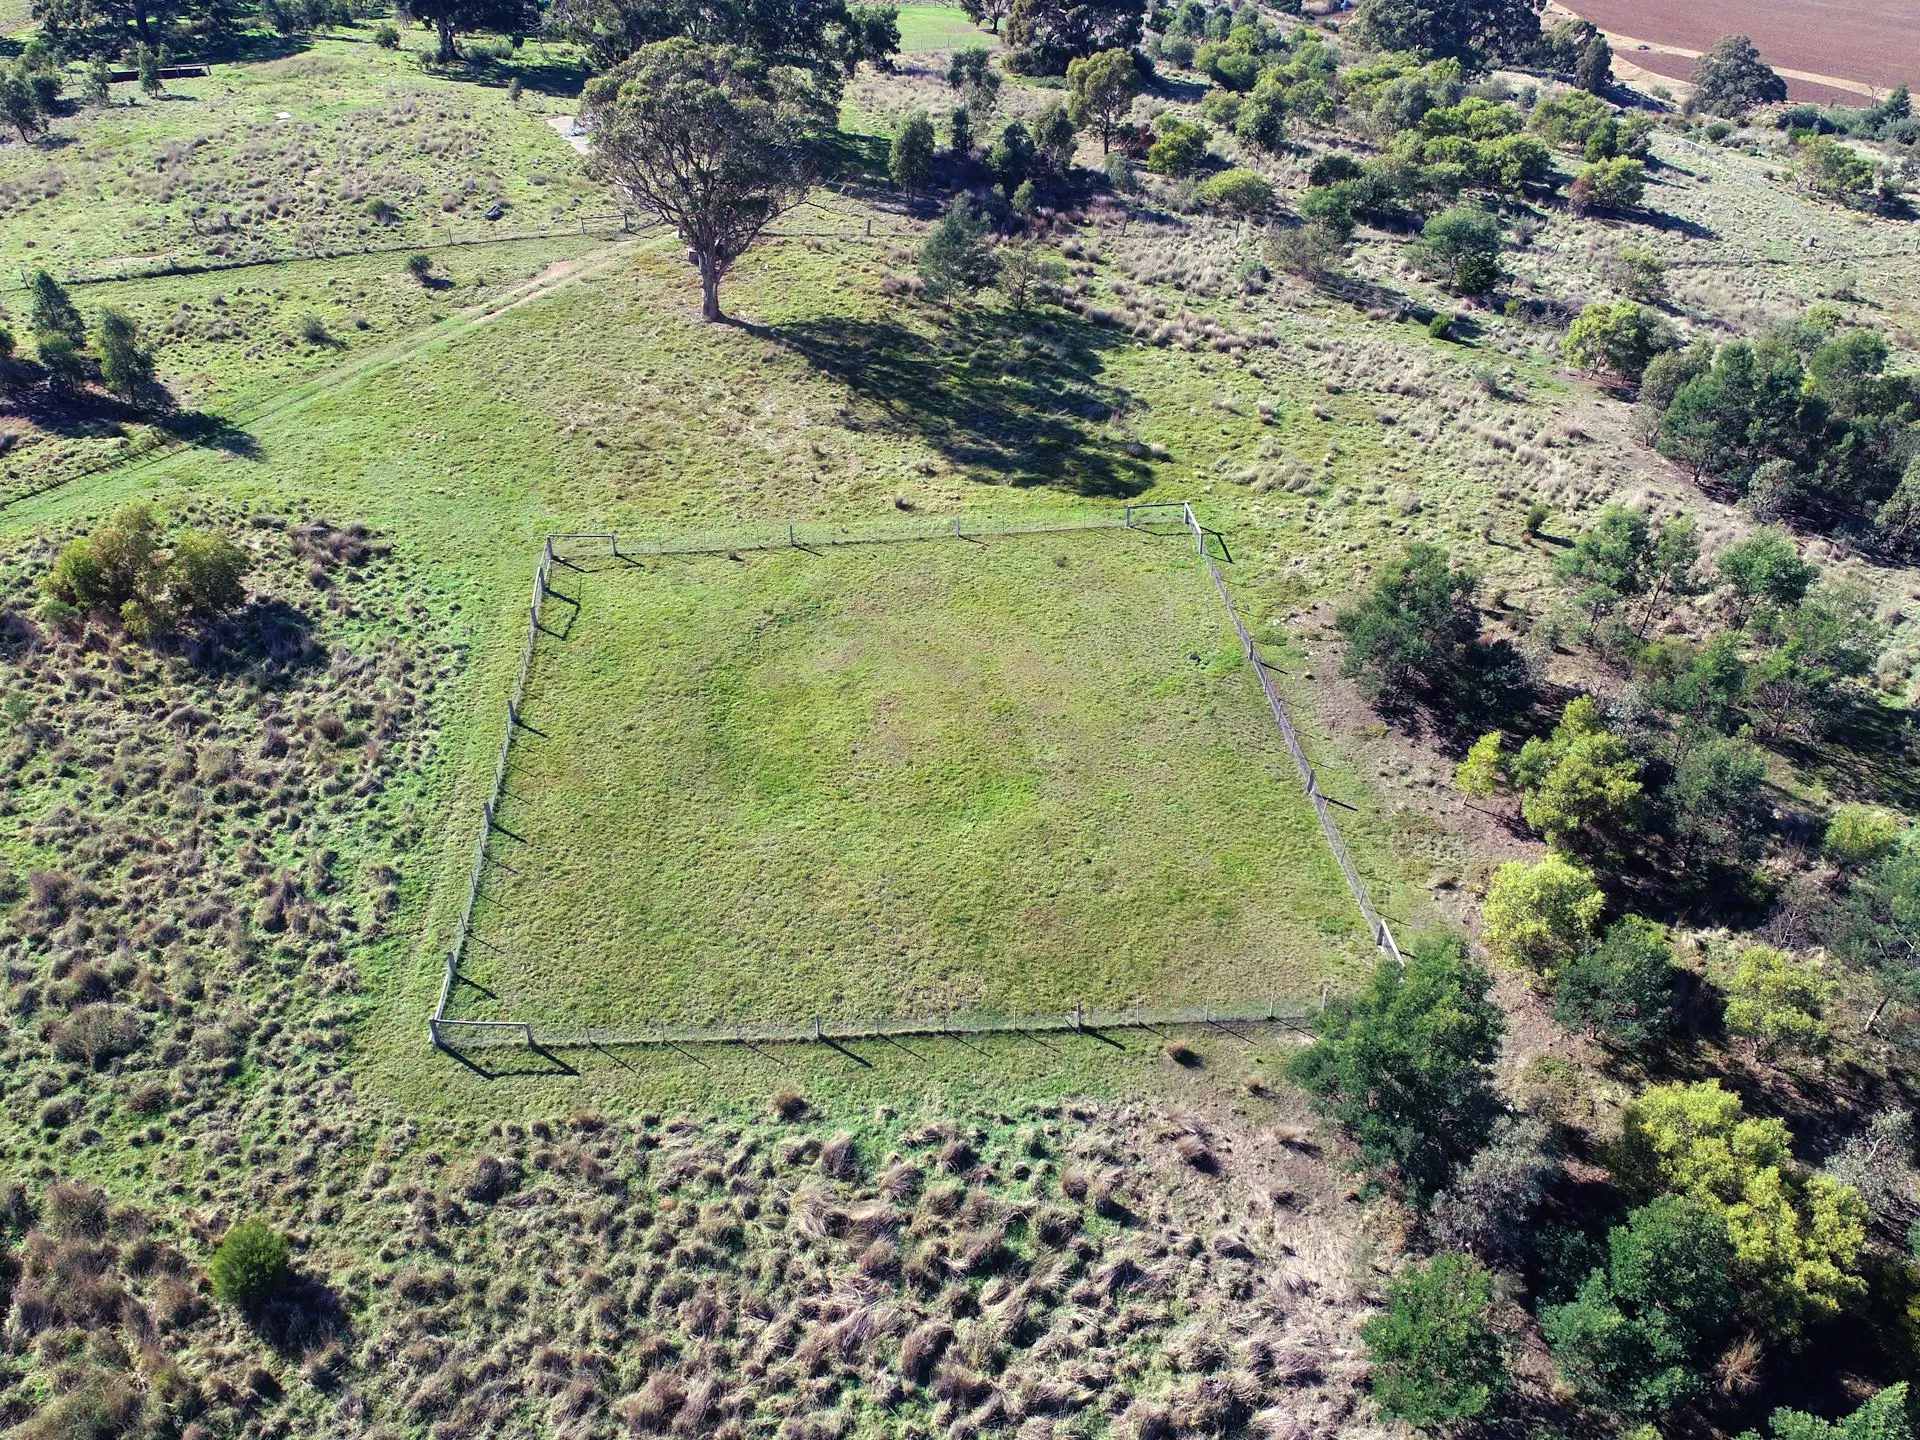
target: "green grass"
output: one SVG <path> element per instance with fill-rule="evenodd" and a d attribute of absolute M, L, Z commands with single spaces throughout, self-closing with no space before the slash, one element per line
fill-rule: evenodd
<path fill-rule="evenodd" d="M 168 82 L 162 97 L 141 97 L 133 83 L 114 86 L 114 104 L 61 117 L 42 141 L 0 148 L 0 261 L 7 275 L 27 266 L 68 270 L 147 258 L 282 255 L 417 241 L 450 224 L 472 234 L 495 203 L 504 207 L 502 223 L 519 229 L 610 207 L 605 189 L 584 177 L 581 157 L 543 121 L 569 104 L 533 91 L 513 105 L 504 90 L 515 65 L 536 78 L 566 72 L 561 55 L 531 45 L 487 84 L 422 70 L 415 50 L 380 51 L 364 26 L 278 60 L 247 66 L 215 65 L 208 77 Z M 384 223 L 367 210 L 376 200 L 393 208 Z M 408 43 L 423 44 L 418 29 L 408 28 Z"/>
<path fill-rule="evenodd" d="M 947 53 L 972 45 L 998 46 L 997 39 L 974 24 L 959 6 L 927 5 L 905 5 L 900 8 L 899 19 L 902 52 L 908 54 L 936 52 Z"/>
<path fill-rule="evenodd" d="M 546 613 L 566 634 L 541 641 L 500 817 L 513 839 L 496 840 L 468 967 L 497 1000 L 471 1010 L 559 1027 L 927 1015 L 1300 1000 L 1368 951 L 1363 929 L 1212 591 L 1184 538 L 1119 531 L 615 564 L 578 578 L 578 618 L 557 602 Z"/>

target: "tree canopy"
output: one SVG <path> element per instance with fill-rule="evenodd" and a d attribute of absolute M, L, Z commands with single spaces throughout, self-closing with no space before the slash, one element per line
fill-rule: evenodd
<path fill-rule="evenodd" d="M 736 45 L 704 45 L 684 38 L 648 44 L 588 88 L 597 165 L 624 194 L 674 227 L 699 268 L 704 319 L 723 320 L 718 288 L 726 273 L 772 220 L 804 199 L 816 170 L 814 92 L 800 73 L 772 65 L 760 54 Z"/>
<path fill-rule="evenodd" d="M 1544 0 L 1361 0 L 1348 33 L 1359 43 L 1383 52 L 1408 52 L 1424 58 L 1451 58 L 1476 68 L 1499 62 L 1523 62 L 1530 60 L 1542 37 L 1540 14 Z"/>
<path fill-rule="evenodd" d="M 1392 1174 L 1409 1193 L 1424 1198 L 1445 1184 L 1453 1169 L 1486 1139 L 1493 1116 L 1487 1069 L 1506 1027 L 1498 1009 L 1487 998 L 1491 977 L 1467 959 L 1462 942 L 1440 937 L 1415 944 L 1405 966 L 1383 959 L 1367 989 L 1354 998 L 1332 1002 L 1323 1016 L 1316 1044 L 1294 1058 L 1289 1071 L 1318 1109 L 1350 1132 L 1365 1163 L 1377 1171 Z"/>
<path fill-rule="evenodd" d="M 1368 1387 L 1382 1414 L 1420 1428 L 1458 1424 L 1483 1416 L 1507 1388 L 1505 1345 L 1492 1319 L 1494 1292 L 1492 1276 L 1470 1256 L 1444 1252 L 1396 1277 L 1388 1286 L 1384 1310 L 1366 1322 L 1360 1333 L 1371 1364 Z"/>
<path fill-rule="evenodd" d="M 1691 102 L 1699 111 L 1732 119 L 1741 119 L 1758 106 L 1787 100 L 1786 82 L 1764 61 L 1748 36 L 1736 34 L 1721 37 L 1698 61 L 1689 79 L 1696 89 Z"/>

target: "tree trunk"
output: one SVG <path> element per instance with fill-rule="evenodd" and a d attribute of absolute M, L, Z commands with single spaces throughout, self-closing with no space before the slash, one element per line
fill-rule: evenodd
<path fill-rule="evenodd" d="M 451 20 L 443 18 L 435 22 L 438 36 L 438 61 L 443 64 L 451 64 L 455 58 L 454 40 L 455 34 Z"/>
<path fill-rule="evenodd" d="M 150 31 L 148 11 L 146 4 L 135 4 L 133 14 L 138 40 L 144 44 L 150 42 Z"/>
<path fill-rule="evenodd" d="M 721 309 L 718 297 L 721 274 L 719 267 L 709 258 L 703 255 L 699 261 L 702 290 L 702 317 L 705 322 L 722 322 L 726 317 Z"/>

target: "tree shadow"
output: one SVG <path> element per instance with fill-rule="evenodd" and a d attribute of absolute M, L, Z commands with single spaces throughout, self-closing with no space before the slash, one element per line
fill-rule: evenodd
<path fill-rule="evenodd" d="M 251 434 L 220 415 L 199 411 L 170 411 L 154 419 L 154 423 L 173 440 L 199 448 L 213 450 L 238 458 L 257 459 L 261 453 L 258 442 Z"/>
<path fill-rule="evenodd" d="M 314 637 L 311 619 L 303 612 L 279 597 L 258 597 L 236 614 L 207 623 L 183 639 L 180 651 L 191 667 L 205 677 L 214 678 L 245 673 L 282 682 L 296 673 L 320 667 L 328 661 L 328 649 Z"/>
<path fill-rule="evenodd" d="M 1123 342 L 1115 333 L 1072 317 L 1048 317 L 1035 332 L 1015 333 L 1001 313 L 971 310 L 945 316 L 937 341 L 888 319 L 867 320 L 827 316 L 781 325 L 748 327 L 755 333 L 789 348 L 879 409 L 881 425 L 898 433 L 917 435 L 952 462 L 987 480 L 1024 488 L 1051 486 L 1086 496 L 1131 497 L 1152 484 L 1151 470 L 1101 425 L 1133 404 L 1130 393 L 1101 379 L 1103 350 Z"/>
<path fill-rule="evenodd" d="M 352 1323 L 336 1292 L 323 1282 L 310 1276 L 295 1274 L 280 1293 L 250 1309 L 247 1319 L 257 1335 L 283 1357 L 298 1358 L 337 1343 L 344 1349 L 351 1337 Z"/>
<path fill-rule="evenodd" d="M 524 90 L 554 98 L 577 99 L 582 95 L 589 71 L 583 60 L 567 61 L 553 58 L 531 61 L 521 57 L 517 51 L 512 59 L 468 63 L 470 73 L 460 77 L 456 67 L 446 67 L 442 73 L 465 79 L 486 88 L 507 89 L 516 78 Z"/>

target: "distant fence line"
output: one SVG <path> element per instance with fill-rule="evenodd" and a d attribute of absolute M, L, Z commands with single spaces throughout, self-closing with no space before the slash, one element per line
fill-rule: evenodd
<path fill-rule="evenodd" d="M 145 257 L 145 265 L 94 273 L 76 271 L 55 277 L 63 286 L 76 287 L 177 276 L 216 273 L 307 262 L 530 241 L 568 235 L 612 236 L 644 233 L 660 227 L 660 221 L 640 219 L 635 212 L 624 210 L 616 212 L 582 214 L 566 224 L 551 223 L 543 227 L 503 231 L 494 226 L 468 234 L 456 234 L 452 226 L 428 226 L 426 238 L 359 247 L 298 250 L 241 256 L 187 255 Z M 3 287 L 11 291 L 27 288 L 24 272 L 19 283 Z"/>
<path fill-rule="evenodd" d="M 1389 927 L 1376 911 L 1340 835 L 1259 649 L 1238 614 L 1189 501 L 1128 504 L 1117 514 L 968 524 L 964 516 L 904 518 L 892 524 L 848 529 L 817 522 L 802 522 L 679 539 L 649 540 L 609 532 L 557 533 L 545 537 L 534 575 L 526 639 L 509 701 L 464 903 L 429 1023 L 431 1044 L 448 1049 L 451 1031 L 467 1046 L 582 1047 L 616 1044 L 658 1046 L 742 1043 L 809 1043 L 947 1035 L 1086 1032 L 1167 1025 L 1287 1023 L 1303 1019 L 1310 1011 L 1272 1001 L 1262 1005 L 1096 1010 L 1077 1005 L 1070 1011 L 1010 1015 L 973 1012 L 937 1017 L 776 1021 L 704 1026 L 661 1025 L 536 1031 L 529 1020 L 457 1020 L 446 1013 L 457 987 L 504 784 L 530 664 L 542 629 L 541 608 L 549 597 L 577 607 L 580 601 L 550 589 L 551 570 L 590 553 L 563 554 L 560 548 L 588 542 L 612 559 L 723 554 L 1118 529 L 1142 529 L 1137 517 L 1147 511 L 1176 510 L 1219 593 L 1320 821 L 1320 826 L 1377 948 L 1398 961 L 1402 957 Z"/>

